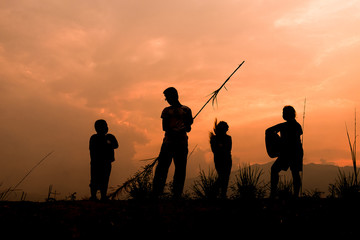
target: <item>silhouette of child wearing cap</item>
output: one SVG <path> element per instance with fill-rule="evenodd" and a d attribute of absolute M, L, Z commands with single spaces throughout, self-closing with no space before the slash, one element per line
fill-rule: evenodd
<path fill-rule="evenodd" d="M 283 109 L 283 118 L 286 122 L 278 124 L 274 126 L 267 129 L 265 134 L 280 133 L 280 151 L 278 157 L 274 163 L 271 168 L 271 196 L 274 196 L 277 192 L 277 186 L 279 179 L 279 172 L 282 170 L 286 171 L 290 167 L 292 174 L 294 190 L 294 196 L 298 197 L 301 185 L 300 171 L 302 171 L 303 163 L 303 149 L 300 137 L 303 133 L 301 126 L 296 120 L 296 113 L 295 109 L 291 106 L 285 106 Z"/>
<path fill-rule="evenodd" d="M 101 196 L 101 200 L 107 200 L 107 191 L 108 185 L 111 169 L 111 163 L 115 160 L 114 155 L 114 149 L 118 148 L 118 144 L 117 140 L 114 135 L 108 133 L 108 126 L 105 120 L 101 119 L 95 122 L 95 129 L 97 133 L 91 136 L 89 144 L 91 163 L 91 178 L 90 182 L 91 200 L 97 200 L 96 194 L 98 190 L 100 190 Z"/>
<path fill-rule="evenodd" d="M 211 149 L 214 155 L 215 168 L 217 172 L 218 176 L 217 182 L 220 190 L 220 194 L 221 198 L 226 198 L 227 191 L 232 165 L 232 158 L 231 154 L 232 144 L 232 140 L 231 136 L 227 135 L 227 132 L 229 128 L 228 124 L 221 120 L 218 124 L 216 119 L 215 124 L 213 131 L 214 132 L 210 132 L 210 141 Z"/>

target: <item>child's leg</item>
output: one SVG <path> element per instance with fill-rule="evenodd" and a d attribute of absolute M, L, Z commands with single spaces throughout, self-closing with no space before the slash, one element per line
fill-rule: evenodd
<path fill-rule="evenodd" d="M 301 178 L 299 172 L 300 171 L 292 171 L 293 182 L 294 192 L 294 196 L 296 197 L 300 196 L 299 195 L 301 184 Z"/>
<path fill-rule="evenodd" d="M 91 164 L 90 168 L 90 186 L 89 184 L 91 196 L 90 198 L 91 200 L 95 200 L 98 198 L 96 197 L 98 188 L 99 175 L 97 166 L 95 164 Z"/>
<path fill-rule="evenodd" d="M 101 200 L 107 200 L 107 192 L 108 186 L 111 170 L 111 163 L 109 163 L 105 165 L 104 164 L 103 175 L 102 183 L 100 191 L 101 195 Z"/>
<path fill-rule="evenodd" d="M 97 196 L 97 190 L 94 188 L 90 188 L 91 195 L 90 200 L 96 200 L 97 199 L 96 194 Z"/>
<path fill-rule="evenodd" d="M 162 193 L 165 186 L 168 172 L 168 170 L 171 164 L 172 158 L 171 152 L 167 149 L 165 145 L 163 144 L 158 158 L 158 162 L 155 170 L 153 182 L 153 193 L 154 197 L 158 197 Z"/>
<path fill-rule="evenodd" d="M 276 195 L 277 191 L 277 187 L 279 180 L 279 173 L 281 170 L 280 161 L 277 159 L 274 163 L 271 168 L 271 195 L 272 197 Z"/>
<path fill-rule="evenodd" d="M 227 191 L 230 177 L 231 171 L 231 165 L 229 165 L 224 173 L 223 180 L 222 179 L 223 183 L 222 188 L 221 192 L 222 190 L 221 196 L 222 194 L 222 198 L 226 198 L 227 196 Z"/>
<path fill-rule="evenodd" d="M 187 146 L 182 146 L 182 149 L 179 150 L 181 151 L 177 151 L 174 157 L 174 161 L 175 169 L 173 180 L 173 192 L 174 198 L 178 198 L 181 197 L 183 191 L 186 175 L 187 157 L 188 151 Z"/>
<path fill-rule="evenodd" d="M 227 163 L 223 162 L 220 164 L 220 161 L 217 161 L 215 165 L 218 176 L 217 183 L 218 187 L 220 191 L 220 197 L 225 199 L 227 196 L 227 191 L 229 180 L 230 175 L 231 171 L 231 163 Z"/>

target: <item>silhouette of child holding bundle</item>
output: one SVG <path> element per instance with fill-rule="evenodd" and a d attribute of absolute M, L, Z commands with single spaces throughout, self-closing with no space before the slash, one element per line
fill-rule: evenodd
<path fill-rule="evenodd" d="M 300 137 L 303 133 L 301 126 L 296 120 L 296 113 L 295 109 L 291 106 L 285 106 L 283 109 L 283 118 L 286 122 L 278 124 L 274 126 L 267 129 L 266 132 L 267 137 L 271 135 L 276 134 L 276 138 L 280 132 L 279 144 L 279 149 L 277 155 L 276 153 L 277 158 L 271 168 L 271 196 L 273 197 L 277 192 L 277 187 L 279 179 L 279 172 L 282 170 L 286 171 L 289 167 L 292 173 L 294 192 L 294 196 L 298 197 L 301 185 L 300 171 L 302 171 L 303 163 L 303 149 Z"/>
<path fill-rule="evenodd" d="M 210 141 L 211 149 L 214 155 L 215 168 L 217 172 L 218 176 L 217 183 L 220 190 L 220 194 L 221 198 L 226 198 L 227 191 L 232 165 L 231 148 L 232 150 L 232 140 L 231 136 L 227 135 L 227 132 L 229 128 L 228 124 L 221 120 L 218 124 L 216 119 L 215 124 L 213 131 L 214 132 L 210 132 Z"/>
<path fill-rule="evenodd" d="M 107 200 L 107 191 L 108 185 L 111 169 L 111 163 L 115 160 L 114 155 L 114 149 L 118 148 L 118 144 L 117 140 L 114 135 L 108 133 L 108 126 L 105 120 L 101 119 L 95 122 L 95 129 L 97 133 L 91 136 L 89 144 L 91 163 L 91 177 L 90 182 L 91 200 L 97 200 L 96 194 L 98 190 L 100 190 L 101 196 L 101 200 Z"/>

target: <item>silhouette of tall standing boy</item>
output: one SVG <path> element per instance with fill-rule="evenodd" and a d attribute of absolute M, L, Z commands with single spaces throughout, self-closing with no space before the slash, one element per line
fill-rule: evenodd
<path fill-rule="evenodd" d="M 171 105 L 163 109 L 161 116 L 162 120 L 162 127 L 165 134 L 158 159 L 158 163 L 155 172 L 153 183 L 153 194 L 155 198 L 161 195 L 165 186 L 169 167 L 170 167 L 173 158 L 174 161 L 175 169 L 173 180 L 173 197 L 177 198 L 181 197 L 183 191 L 186 173 L 187 158 L 188 150 L 188 138 L 187 133 L 191 131 L 191 126 L 193 122 L 192 113 L 190 108 L 181 104 L 179 98 L 177 90 L 173 87 L 169 87 L 163 92 L 166 99 L 165 100 Z"/>
<path fill-rule="evenodd" d="M 97 133 L 92 135 L 90 139 L 89 145 L 91 162 L 91 177 L 90 182 L 91 200 L 95 200 L 97 199 L 96 195 L 98 190 L 100 190 L 101 196 L 101 200 L 107 200 L 107 191 L 108 185 L 111 169 L 111 163 L 115 160 L 114 153 L 114 149 L 118 148 L 118 144 L 117 140 L 114 135 L 108 133 L 108 126 L 105 120 L 101 119 L 95 122 L 95 129 Z"/>
<path fill-rule="evenodd" d="M 228 124 L 221 120 L 218 124 L 216 119 L 215 124 L 213 131 L 214 132 L 210 132 L 210 141 L 211 149 L 213 153 L 214 157 L 215 168 L 217 172 L 218 176 L 217 182 L 220 190 L 220 194 L 221 198 L 226 198 L 227 191 L 232 165 L 232 158 L 231 154 L 232 144 L 232 140 L 231 136 L 227 135 L 227 132 L 229 128 Z"/>
<path fill-rule="evenodd" d="M 277 192 L 277 187 L 279 179 L 279 172 L 282 170 L 286 171 L 289 167 L 292 173 L 294 192 L 294 196 L 298 197 L 301 185 L 300 171 L 302 171 L 303 165 L 303 149 L 300 137 L 303 133 L 301 126 L 296 120 L 296 113 L 295 109 L 291 106 L 285 106 L 283 109 L 283 118 L 286 122 L 278 124 L 266 130 L 266 135 L 271 134 L 276 134 L 280 132 L 280 137 L 279 144 L 280 144 L 278 157 L 274 163 L 271 168 L 271 196 L 275 196 Z"/>

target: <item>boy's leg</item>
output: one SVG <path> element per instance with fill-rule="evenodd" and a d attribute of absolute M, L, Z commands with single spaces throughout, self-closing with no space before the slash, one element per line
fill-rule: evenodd
<path fill-rule="evenodd" d="M 153 197 L 157 197 L 162 194 L 163 190 L 165 186 L 169 167 L 170 167 L 172 159 L 172 156 L 170 150 L 167 146 L 163 143 L 158 159 L 158 162 L 155 171 L 153 182 Z"/>
<path fill-rule="evenodd" d="M 281 167 L 279 159 L 279 157 L 274 163 L 271 168 L 271 192 L 270 196 L 273 197 L 277 194 L 277 187 L 279 180 L 279 172 L 281 171 Z"/>
<path fill-rule="evenodd" d="M 95 164 L 91 164 L 90 167 L 90 185 L 89 183 L 90 191 L 91 195 L 90 200 L 95 200 L 97 199 L 96 194 L 97 196 L 98 185 L 97 187 L 98 177 L 98 170 Z"/>
<path fill-rule="evenodd" d="M 224 194 L 226 197 L 226 192 L 224 192 L 226 186 L 227 189 L 226 180 L 226 178 L 227 172 L 223 162 L 217 161 L 215 161 L 215 168 L 217 173 L 217 177 L 216 182 L 215 182 L 218 193 L 220 193 L 220 197 L 223 198 L 224 198 Z"/>
<path fill-rule="evenodd" d="M 97 195 L 97 190 L 94 188 L 90 188 L 91 195 L 90 200 L 97 200 L 96 193 Z"/>
<path fill-rule="evenodd" d="M 226 166 L 226 170 L 225 168 L 222 178 L 221 193 L 221 197 L 225 199 L 227 196 L 227 192 L 229 180 L 231 172 L 231 164 L 230 166 Z"/>
<path fill-rule="evenodd" d="M 293 179 L 294 195 L 295 197 L 299 197 L 299 195 L 301 184 L 301 179 L 299 171 L 295 170 L 296 171 L 292 171 L 291 170 Z"/>
<path fill-rule="evenodd" d="M 111 170 L 111 163 L 104 165 L 102 182 L 100 191 L 101 195 L 101 200 L 107 200 L 107 192 L 108 186 Z"/>
<path fill-rule="evenodd" d="M 185 146 L 181 146 L 181 150 L 179 148 L 174 157 L 175 170 L 173 180 L 173 192 L 174 198 L 178 198 L 181 197 L 183 191 L 185 179 L 186 177 L 186 172 L 187 158 L 188 150 L 187 145 Z"/>

